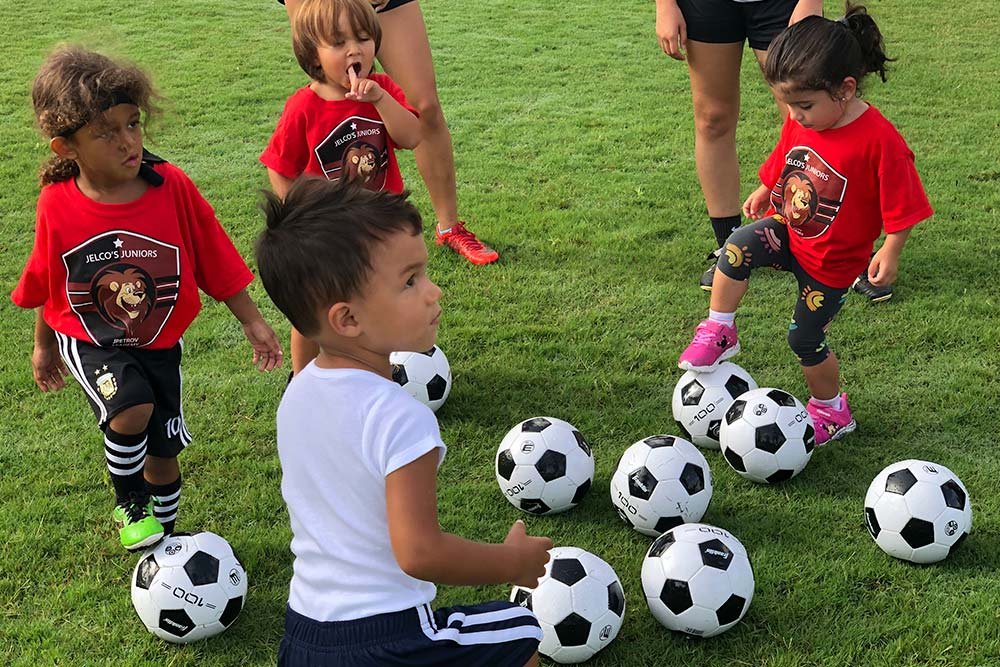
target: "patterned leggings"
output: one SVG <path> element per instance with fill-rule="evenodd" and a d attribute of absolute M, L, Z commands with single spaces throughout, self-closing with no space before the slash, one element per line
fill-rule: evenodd
<path fill-rule="evenodd" d="M 797 279 L 799 292 L 787 338 L 790 346 L 803 366 L 814 366 L 824 361 L 831 354 L 825 339 L 825 333 L 846 299 L 849 288 L 835 288 L 824 284 L 810 276 L 800 265 L 789 249 L 787 226 L 774 217 L 768 217 L 738 229 L 727 238 L 724 252 L 720 257 L 716 268 L 734 280 L 747 281 L 753 268 L 768 267 L 793 273 Z"/>

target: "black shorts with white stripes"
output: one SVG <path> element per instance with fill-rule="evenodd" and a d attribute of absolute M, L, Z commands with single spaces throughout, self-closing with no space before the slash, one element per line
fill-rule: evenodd
<path fill-rule="evenodd" d="M 149 403 L 154 406 L 148 429 L 147 454 L 172 459 L 192 441 L 184 421 L 182 405 L 182 391 L 183 383 L 181 371 L 182 342 L 166 350 L 154 350 L 139 348 L 110 348 L 98 347 L 77 339 L 56 333 L 62 359 L 83 389 L 102 430 L 106 429 L 114 416 L 129 407 Z"/>
<path fill-rule="evenodd" d="M 433 610 L 427 605 L 350 621 L 320 622 L 299 614 L 289 607 L 286 611 L 285 633 L 279 647 L 278 667 L 444 667 L 522 667 L 536 652 L 542 635 L 540 627 L 532 612 L 513 603 L 495 601 L 471 606 L 458 606 Z"/>

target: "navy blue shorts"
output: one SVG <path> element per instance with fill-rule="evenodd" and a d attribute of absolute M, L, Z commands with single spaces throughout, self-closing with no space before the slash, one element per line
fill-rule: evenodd
<path fill-rule="evenodd" d="M 532 612 L 513 603 L 495 601 L 471 606 L 456 606 L 433 611 L 428 605 L 351 621 L 319 622 L 302 615 L 287 607 L 285 633 L 278 650 L 278 667 L 413 667 L 422 666 L 493 667 L 500 666 L 523 667 L 537 650 L 542 632 Z"/>

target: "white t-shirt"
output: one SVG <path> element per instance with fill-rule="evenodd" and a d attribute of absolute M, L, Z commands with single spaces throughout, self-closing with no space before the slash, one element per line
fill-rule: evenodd
<path fill-rule="evenodd" d="M 277 412 L 277 446 L 282 469 L 281 491 L 287 505 L 293 534 L 291 549 L 295 557 L 288 601 L 293 610 L 317 621 L 351 620 L 400 610 L 431 602 L 437 593 L 434 584 L 411 577 L 401 570 L 392 552 L 387 523 L 385 476 L 438 447 L 441 463 L 445 450 L 434 413 L 395 383 L 372 372 L 350 369 L 321 369 L 311 363 L 288 385 Z"/>

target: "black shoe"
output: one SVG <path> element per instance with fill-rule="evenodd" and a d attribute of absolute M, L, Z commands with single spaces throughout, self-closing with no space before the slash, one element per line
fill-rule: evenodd
<path fill-rule="evenodd" d="M 718 260 L 722 252 L 722 247 L 705 256 L 707 261 L 708 259 L 711 263 L 707 269 L 705 270 L 700 279 L 700 286 L 702 290 L 711 291 Z"/>
<path fill-rule="evenodd" d="M 867 298 L 870 302 L 875 303 L 886 301 L 890 299 L 893 295 L 893 290 L 891 285 L 881 286 L 874 285 L 869 281 L 867 272 L 862 272 L 853 284 L 853 290 Z"/>

